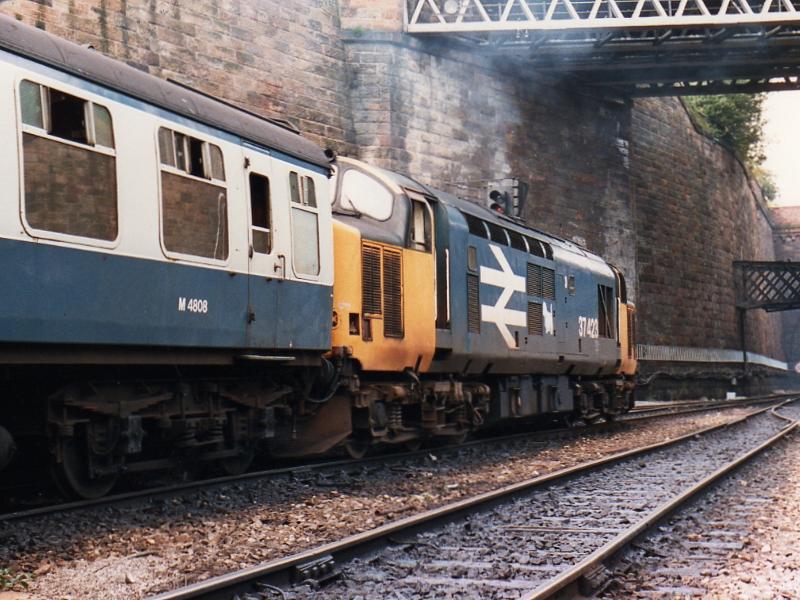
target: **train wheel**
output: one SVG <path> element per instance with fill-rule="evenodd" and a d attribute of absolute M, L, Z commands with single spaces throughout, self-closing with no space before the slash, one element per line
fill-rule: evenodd
<path fill-rule="evenodd" d="M 371 445 L 369 441 L 367 440 L 355 438 L 348 438 L 345 442 L 345 450 L 350 457 L 357 460 L 365 457 Z"/>
<path fill-rule="evenodd" d="M 410 440 L 406 441 L 403 445 L 406 451 L 411 452 L 415 452 L 421 449 L 424 441 L 422 437 L 417 437 Z"/>
<path fill-rule="evenodd" d="M 65 497 L 69 498 L 88 499 L 95 499 L 107 495 L 117 482 L 119 474 L 117 473 L 93 476 L 90 467 L 90 455 L 84 438 L 62 437 L 57 442 L 58 447 L 56 454 L 62 458 L 52 465 L 52 474 L 56 485 Z"/>
<path fill-rule="evenodd" d="M 219 466 L 223 475 L 234 476 L 243 474 L 249 469 L 255 457 L 255 447 L 249 448 L 242 448 L 241 453 L 237 456 L 224 459 L 220 461 Z"/>

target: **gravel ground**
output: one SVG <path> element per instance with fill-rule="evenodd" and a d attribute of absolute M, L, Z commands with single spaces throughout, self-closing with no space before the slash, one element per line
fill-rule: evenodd
<path fill-rule="evenodd" d="M 708 598 L 718 600 L 733 598 L 800 600 L 800 446 L 800 433 L 795 433 L 789 440 L 766 452 L 755 462 L 748 465 L 670 520 L 623 555 L 611 568 L 615 574 L 617 583 L 600 598 Z M 782 411 L 788 416 L 798 417 L 797 412 Z"/>
<path fill-rule="evenodd" d="M 126 507 L 101 508 L 0 525 L 0 565 L 16 575 L 32 574 L 32 580 L 26 598 L 56 600 L 139 598 L 286 555 L 352 534 L 449 502 L 598 457 L 669 438 L 740 416 L 745 409 L 669 417 L 600 434 L 595 433 L 555 442 L 516 441 L 512 443 L 483 445 L 447 453 L 432 451 L 426 458 L 331 473 L 312 473 L 291 480 L 250 482 L 219 489 L 194 492 L 187 496 L 133 503 Z"/>
<path fill-rule="evenodd" d="M 338 600 L 342 598 L 363 599 L 397 598 L 415 600 L 444 598 L 510 600 L 535 589 L 606 544 L 650 512 L 742 453 L 774 435 L 785 423 L 768 414 L 762 414 L 731 428 L 718 431 L 639 457 L 634 457 L 575 478 L 532 491 L 516 499 L 407 539 L 389 546 L 379 554 L 342 565 L 343 578 L 319 591 L 302 585 L 284 596 L 288 599 Z"/>

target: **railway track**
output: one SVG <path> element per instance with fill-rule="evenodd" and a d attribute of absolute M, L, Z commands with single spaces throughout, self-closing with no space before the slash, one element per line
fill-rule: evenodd
<path fill-rule="evenodd" d="M 588 433 L 623 427 L 627 424 L 640 423 L 659 418 L 768 403 L 787 396 L 782 394 L 755 398 L 744 398 L 726 401 L 697 401 L 638 408 L 612 422 L 604 422 L 582 426 L 524 432 L 483 438 L 456 445 L 440 446 L 433 449 L 425 448 L 416 451 L 384 453 L 360 459 L 325 460 L 273 469 L 250 472 L 240 475 L 198 480 L 160 487 L 150 487 L 112 495 L 98 499 L 62 503 L 45 501 L 33 508 L 0 510 L 0 523 L 9 522 L 72 511 L 130 503 L 147 498 L 167 498 L 194 491 L 222 487 L 265 479 L 290 478 L 300 475 L 363 468 L 384 463 L 395 463 L 427 457 L 432 451 L 437 453 L 454 452 L 467 448 L 488 444 L 502 444 L 522 440 L 541 440 L 543 444 L 548 441 L 579 436 Z"/>
<path fill-rule="evenodd" d="M 481 598 L 547 598 L 577 584 L 586 592 L 604 584 L 602 563 L 695 495 L 797 428 L 800 407 L 788 401 L 759 409 L 731 423 L 720 425 L 664 442 L 624 452 L 469 498 L 298 554 L 161 595 L 156 600 L 210 599 L 325 598 L 359 597 L 370 598 L 470 597 Z"/>

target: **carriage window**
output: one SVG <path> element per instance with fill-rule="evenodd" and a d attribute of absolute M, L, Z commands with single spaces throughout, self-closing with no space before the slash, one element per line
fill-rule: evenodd
<path fill-rule="evenodd" d="M 212 144 L 208 144 L 211 164 L 211 174 L 212 178 L 225 181 L 225 176 L 223 156 L 221 150 L 218 146 Z"/>
<path fill-rule="evenodd" d="M 224 162 L 223 155 L 219 146 L 161 127 L 158 132 L 159 155 L 161 164 L 171 167 L 190 175 L 201 178 L 220 181 L 225 181 Z"/>
<path fill-rule="evenodd" d="M 114 148 L 114 140 L 110 112 L 104 107 L 95 104 L 93 105 L 94 129 L 95 133 L 94 140 L 96 144 L 110 148 Z"/>
<path fill-rule="evenodd" d="M 251 210 L 252 238 L 253 252 L 267 254 L 271 252 L 272 245 L 270 224 L 271 216 L 269 190 L 269 180 L 263 176 L 251 173 L 249 177 Z"/>
<path fill-rule="evenodd" d="M 88 102 L 71 95 L 50 89 L 50 124 L 49 131 L 53 136 L 84 144 L 88 144 L 87 129 L 87 110 Z"/>
<path fill-rule="evenodd" d="M 226 260 L 228 256 L 228 233 L 227 192 L 224 182 L 224 170 L 222 166 L 222 153 L 218 146 L 162 127 L 158 133 L 158 144 L 161 166 L 162 236 L 164 249 L 168 252 L 217 260 Z"/>
<path fill-rule="evenodd" d="M 292 171 L 290 174 L 290 190 L 292 202 L 313 208 L 317 207 L 315 188 L 314 182 L 312 178 L 307 176 L 301 176 L 296 172 Z"/>
<path fill-rule="evenodd" d="M 41 86 L 28 81 L 22 81 L 20 85 L 20 100 L 23 124 L 24 123 L 44 130 L 44 119 Z"/>
<path fill-rule="evenodd" d="M 27 224 L 37 230 L 110 242 L 118 237 L 116 159 L 113 149 L 113 123 L 108 109 L 83 99 L 27 81 L 21 81 L 20 86 L 20 112 L 23 129 L 24 216 Z"/>
<path fill-rule="evenodd" d="M 319 236 L 317 206 L 314 181 L 311 177 L 299 174 L 292 170 L 289 174 L 290 194 L 292 203 L 298 205 L 292 207 L 292 233 L 293 261 L 294 269 L 297 274 L 315 277 L 319 275 L 320 270 L 319 249 Z"/>
<path fill-rule="evenodd" d="M 161 164 L 175 167 L 176 165 L 175 159 L 174 136 L 172 131 L 164 128 L 160 128 L 158 133 L 159 147 L 159 152 Z"/>

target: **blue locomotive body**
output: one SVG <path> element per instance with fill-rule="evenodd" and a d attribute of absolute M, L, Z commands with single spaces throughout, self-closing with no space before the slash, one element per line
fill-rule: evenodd
<path fill-rule="evenodd" d="M 618 313 L 624 309 L 624 281 L 620 274 L 599 257 L 574 244 L 531 229 L 517 221 L 480 206 L 437 192 L 437 250 L 444 256 L 448 275 L 447 314 L 437 320 L 436 354 L 430 369 L 431 373 L 459 373 L 466 377 L 497 380 L 492 418 L 573 411 L 583 391 L 579 382 L 595 382 L 614 378 L 621 366 L 622 341 Z"/>

